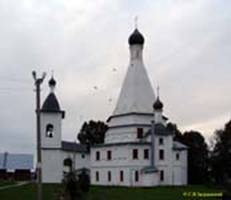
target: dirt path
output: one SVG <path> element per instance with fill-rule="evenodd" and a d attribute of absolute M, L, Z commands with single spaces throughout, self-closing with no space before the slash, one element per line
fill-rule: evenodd
<path fill-rule="evenodd" d="M 19 182 L 19 183 L 12 185 L 8 185 L 0 187 L 0 191 L 3 190 L 11 188 L 18 187 L 28 184 L 30 182 Z"/>

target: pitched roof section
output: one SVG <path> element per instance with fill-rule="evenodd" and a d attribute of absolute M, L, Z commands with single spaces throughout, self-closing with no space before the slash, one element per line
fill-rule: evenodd
<path fill-rule="evenodd" d="M 79 144 L 74 142 L 62 141 L 61 146 L 62 144 L 62 150 L 71 152 L 75 152 L 86 153 L 88 152 L 87 145 L 85 145 Z"/>
<path fill-rule="evenodd" d="M 62 113 L 62 118 L 64 118 L 65 114 L 65 112 L 60 109 L 60 106 L 58 101 L 54 93 L 52 91 L 47 97 L 45 100 L 41 109 L 41 112 L 55 113 L 59 112 Z"/>
<path fill-rule="evenodd" d="M 115 109 L 113 115 L 115 115 L 134 112 L 143 113 L 152 113 L 152 106 L 155 99 L 154 93 L 145 68 L 143 64 L 141 63 L 134 63 L 129 66 L 127 72 L 126 76 L 124 80 L 118 101 Z"/>
<path fill-rule="evenodd" d="M 174 135 L 174 132 L 169 130 L 166 126 L 160 123 L 156 124 L 155 125 L 155 135 L 161 135 L 165 136 L 170 135 Z M 152 134 L 152 132 L 150 128 L 145 134 L 144 137 L 147 137 Z"/>
<path fill-rule="evenodd" d="M 47 97 L 43 104 L 42 109 L 42 111 L 52 112 L 52 111 L 54 112 L 61 111 L 60 108 L 59 103 L 54 93 L 50 93 Z"/>
<path fill-rule="evenodd" d="M 173 143 L 173 150 L 186 150 L 189 148 L 187 146 L 179 142 L 175 141 Z"/>

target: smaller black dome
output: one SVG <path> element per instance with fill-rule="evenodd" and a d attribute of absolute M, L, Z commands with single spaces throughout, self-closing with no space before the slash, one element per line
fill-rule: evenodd
<path fill-rule="evenodd" d="M 129 45 L 139 44 L 142 45 L 144 44 L 144 39 L 143 35 L 139 32 L 137 28 L 136 28 L 132 34 L 130 36 L 128 40 Z"/>
<path fill-rule="evenodd" d="M 48 83 L 50 87 L 55 87 L 56 83 L 55 79 L 52 77 L 49 81 Z"/>
<path fill-rule="evenodd" d="M 156 110 L 161 110 L 163 108 L 163 104 L 159 99 L 159 97 L 157 97 L 157 99 L 153 105 L 153 108 Z"/>

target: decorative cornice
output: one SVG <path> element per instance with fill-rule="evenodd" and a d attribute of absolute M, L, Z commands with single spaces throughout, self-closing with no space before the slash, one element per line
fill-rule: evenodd
<path fill-rule="evenodd" d="M 119 143 L 114 143 L 100 144 L 96 144 L 90 147 L 92 148 L 103 147 L 118 146 L 133 145 L 151 145 L 151 143 L 149 142 L 117 142 Z"/>
<path fill-rule="evenodd" d="M 49 111 L 42 109 L 39 111 L 42 113 L 60 113 L 62 115 L 62 119 L 66 118 L 65 117 L 65 111 L 59 110 L 53 110 Z"/>
<path fill-rule="evenodd" d="M 136 123 L 138 124 L 129 124 L 121 125 L 109 126 L 109 129 L 119 128 L 134 127 L 151 127 L 151 124 L 140 124 Z"/>
<path fill-rule="evenodd" d="M 126 113 L 114 115 L 112 115 L 107 119 L 107 123 L 108 122 L 113 118 L 121 117 L 133 115 L 149 116 L 153 116 L 155 114 L 151 113 L 143 113 L 133 112 L 129 112 L 131 113 Z"/>

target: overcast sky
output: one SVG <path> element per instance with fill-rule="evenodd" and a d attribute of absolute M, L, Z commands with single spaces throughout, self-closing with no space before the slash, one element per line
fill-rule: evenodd
<path fill-rule="evenodd" d="M 122 0 L 20 0 L 0 0 L 0 105 L 1 109 L 0 118 L 0 152 L 6 151 L 26 153 L 35 151 L 35 95 L 31 71 L 35 69 L 40 73 L 46 71 L 48 75 L 42 86 L 42 101 L 49 92 L 47 82 L 53 69 L 57 83 L 56 93 L 62 108 L 66 111 L 66 118 L 63 122 L 63 139 L 74 141 L 83 121 L 91 119 L 106 120 L 113 111 L 128 64 L 129 55 L 127 39 L 134 28 L 134 16 L 139 15 L 138 28 L 145 38 L 144 55 L 144 60 L 153 88 L 160 84 L 160 96 L 165 105 L 164 110 L 165 115 L 183 131 L 192 129 L 201 131 L 206 138 L 210 138 L 215 129 L 221 128 L 231 117 L 231 61 L 231 1 L 227 0 Z M 93 88 L 97 86 L 97 91 Z"/>

